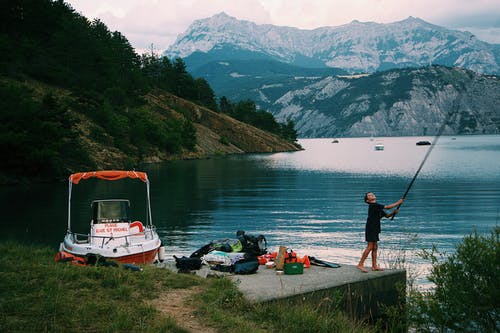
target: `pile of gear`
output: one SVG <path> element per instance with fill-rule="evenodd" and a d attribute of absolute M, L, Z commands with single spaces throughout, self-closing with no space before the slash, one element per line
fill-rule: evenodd
<path fill-rule="evenodd" d="M 255 236 L 246 234 L 244 230 L 236 232 L 236 238 L 212 241 L 194 252 L 188 257 L 184 256 L 180 258 L 174 256 L 176 262 L 176 266 L 180 272 L 200 269 L 204 263 L 209 266 L 211 270 L 215 270 L 223 272 L 228 272 L 236 274 L 253 274 L 259 269 L 259 261 L 258 257 L 267 253 L 267 239 L 262 235 Z"/>
<path fill-rule="evenodd" d="M 299 257 L 295 252 L 282 246 L 279 249 L 279 251 L 270 253 L 267 250 L 267 241 L 264 235 L 250 235 L 241 230 L 236 232 L 236 238 L 212 241 L 194 252 L 188 257 L 178 257 L 174 255 L 176 266 L 179 272 L 190 272 L 193 270 L 198 270 L 204 265 L 208 265 L 211 270 L 236 274 L 252 274 L 256 273 L 260 265 L 265 265 L 266 268 L 276 268 L 278 274 L 303 274 L 303 268 L 307 268 L 311 265 L 315 265 L 334 268 L 341 267 L 337 264 L 327 262 L 308 256 Z"/>

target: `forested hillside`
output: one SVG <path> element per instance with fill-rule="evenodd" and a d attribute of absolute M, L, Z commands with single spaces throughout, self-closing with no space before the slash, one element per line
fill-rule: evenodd
<path fill-rule="evenodd" d="M 187 71 L 182 59 L 159 58 L 153 54 L 139 56 L 122 33 L 110 31 L 100 20 L 89 21 L 62 1 L 38 0 L 9 0 L 0 2 L 0 151 L 3 157 L 0 165 L 1 181 L 5 181 L 8 175 L 43 179 L 64 177 L 70 172 L 84 169 L 133 167 L 144 161 L 160 160 L 187 155 L 194 156 L 213 153 L 209 151 L 197 152 L 197 126 L 186 110 L 172 109 L 166 112 L 150 102 L 151 91 L 175 95 L 215 111 L 219 108 L 212 89 L 204 79 L 195 79 Z"/>

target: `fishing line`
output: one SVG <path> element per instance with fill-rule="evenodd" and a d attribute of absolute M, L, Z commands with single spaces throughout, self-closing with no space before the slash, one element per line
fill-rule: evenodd
<path fill-rule="evenodd" d="M 452 115 L 456 114 L 456 108 L 455 106 L 454 110 L 449 112 L 446 117 L 444 122 L 432 142 L 424 157 L 413 178 L 409 184 L 403 196 L 402 195 L 402 199 L 405 199 L 410 190 L 418 175 L 430 154 L 431 153 L 439 138 L 442 134 L 443 133 L 446 126 L 450 120 Z M 396 208 L 396 209 L 400 209 L 401 204 L 399 204 Z M 391 218 L 392 221 L 394 218 L 394 214 Z"/>

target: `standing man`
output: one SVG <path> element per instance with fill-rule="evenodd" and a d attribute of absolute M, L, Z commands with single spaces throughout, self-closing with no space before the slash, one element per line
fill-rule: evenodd
<path fill-rule="evenodd" d="M 365 238 L 367 245 L 357 266 L 362 272 L 366 273 L 368 272 L 364 266 L 364 263 L 371 251 L 372 255 L 372 271 L 382 271 L 383 269 L 377 265 L 377 253 L 379 237 L 381 230 L 381 218 L 384 217 L 389 218 L 396 215 L 399 210 L 397 209 L 390 213 L 386 213 L 383 209 L 391 209 L 403 203 L 404 199 L 401 199 L 394 203 L 389 205 L 385 205 L 377 203 L 375 194 L 372 192 L 367 192 L 365 195 L 364 200 L 369 206 L 368 211 L 368 215 L 365 228 Z"/>

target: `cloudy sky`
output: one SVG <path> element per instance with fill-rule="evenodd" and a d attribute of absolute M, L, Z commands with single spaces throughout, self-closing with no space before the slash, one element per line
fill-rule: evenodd
<path fill-rule="evenodd" d="M 156 52 L 161 52 L 173 44 L 178 35 L 184 32 L 194 20 L 210 17 L 222 11 L 238 19 L 251 21 L 260 24 L 268 24 L 297 27 L 303 29 L 312 29 L 325 26 L 338 26 L 355 20 L 366 22 L 388 23 L 402 20 L 410 16 L 417 17 L 434 24 L 457 30 L 468 30 L 480 39 L 492 43 L 500 44 L 500 0 L 66 0 L 76 11 L 89 19 L 98 18 L 106 24 L 111 31 L 121 31 L 138 51 L 150 49 L 152 44 Z"/>

